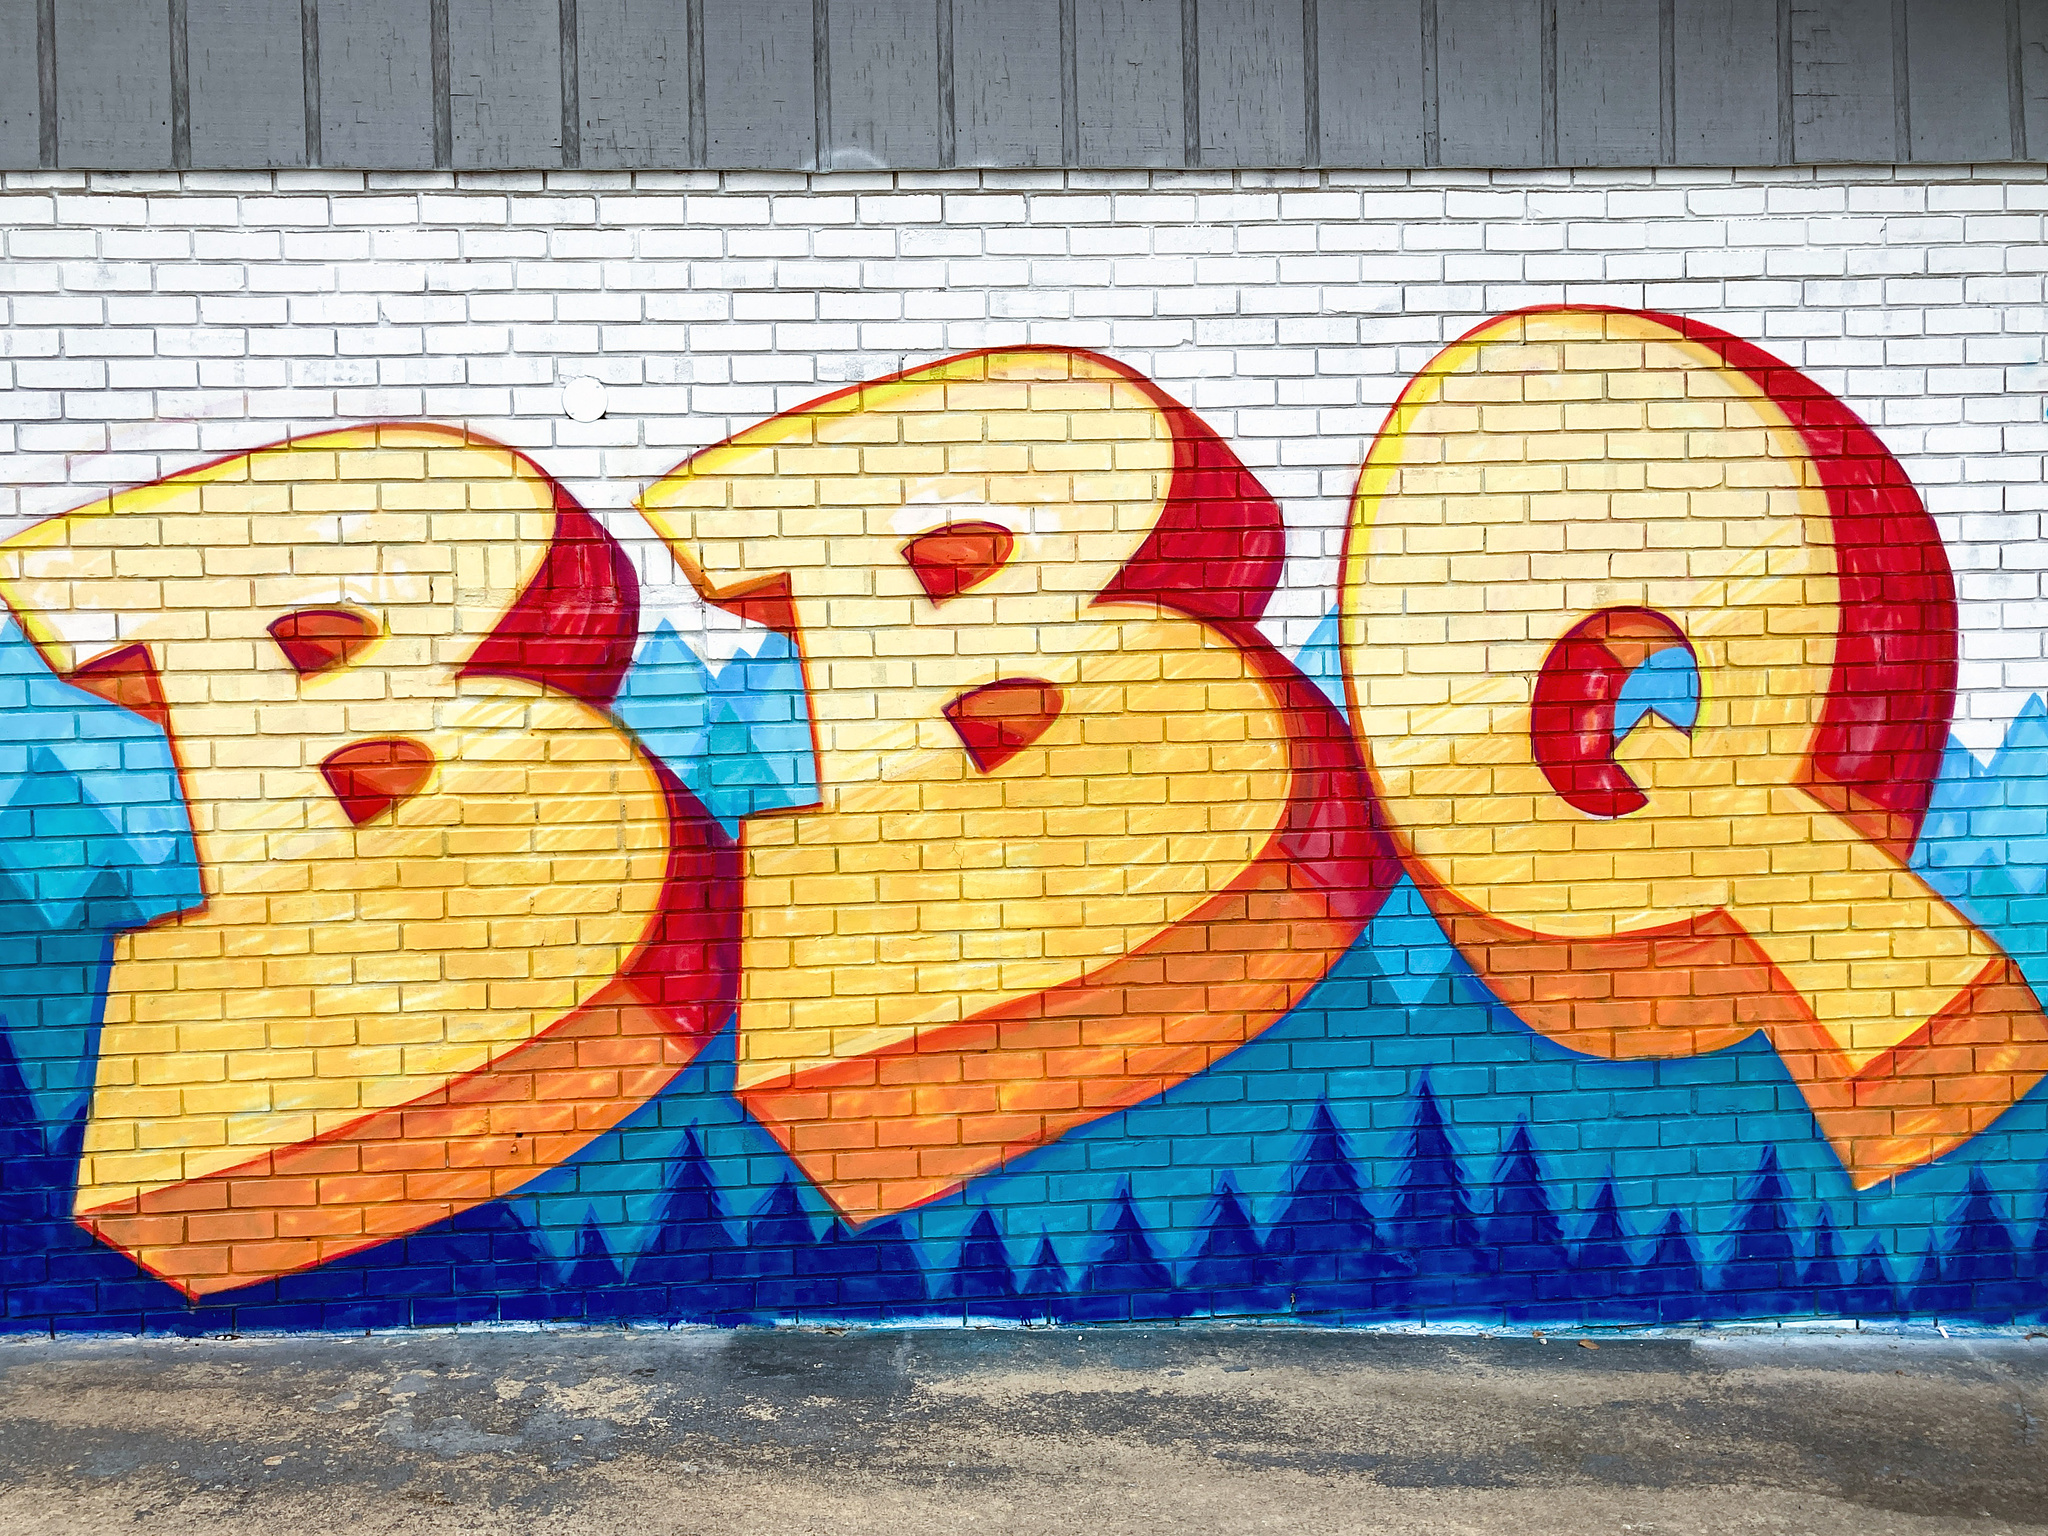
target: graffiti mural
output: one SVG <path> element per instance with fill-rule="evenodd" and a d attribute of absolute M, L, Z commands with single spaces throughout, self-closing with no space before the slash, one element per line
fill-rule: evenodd
<path fill-rule="evenodd" d="M 1108 356 L 1043 346 L 962 355 L 810 401 L 688 457 L 638 498 L 644 542 L 675 563 L 689 600 L 664 599 L 616 532 L 525 455 L 452 425 L 351 426 L 224 458 L 40 522 L 0 545 L 0 1144 L 8 1326 L 176 1329 L 603 1317 L 704 1321 L 961 1316 L 1082 1322 L 1213 1314 L 1613 1324 L 1802 1316 L 2004 1319 L 2048 1311 L 2042 939 L 2048 711 L 2030 711 L 1989 766 L 1950 742 L 1958 631 L 1947 551 L 1901 466 L 1839 400 L 1747 342 L 1676 316 L 1574 307 L 1489 320 L 1421 369 L 1395 406 L 1359 474 L 1338 602 L 1307 647 L 1285 655 L 1262 625 L 1282 580 L 1281 509 L 1221 437 L 1152 381 Z"/>

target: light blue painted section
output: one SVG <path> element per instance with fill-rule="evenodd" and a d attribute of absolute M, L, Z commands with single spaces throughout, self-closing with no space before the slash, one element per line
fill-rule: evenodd
<path fill-rule="evenodd" d="M 1614 738 L 1617 743 L 1646 716 L 1654 713 L 1688 734 L 1696 723 L 1699 711 L 1700 685 L 1696 661 L 1689 650 L 1680 645 L 1652 654 L 1629 673 L 1617 697 L 1614 720 Z"/>
<path fill-rule="evenodd" d="M 1877 1237 L 1904 1276 L 1942 1232 L 1976 1171 L 2009 1211 L 2034 1210 L 2048 1134 L 2048 1096 L 2039 1088 L 1966 1145 L 1897 1179 L 1858 1193 L 1769 1043 L 1760 1035 L 1720 1052 L 1685 1059 L 1616 1061 L 1574 1053 L 1529 1029 L 1487 990 L 1404 880 L 1357 944 L 1298 1007 L 1218 1065 L 1140 1105 L 1093 1122 L 911 1214 L 904 1224 L 929 1269 L 948 1264 L 981 1208 L 992 1210 L 1018 1262 L 1046 1231 L 1070 1270 L 1091 1255 L 1125 1185 L 1166 1262 L 1184 1261 L 1196 1251 L 1215 1190 L 1231 1179 L 1256 1224 L 1275 1219 L 1318 1100 L 1356 1148 L 1375 1213 L 1390 1213 L 1418 1083 L 1428 1077 L 1475 1192 L 1492 1180 L 1516 1123 L 1526 1120 L 1568 1234 L 1585 1230 L 1600 1183 L 1613 1174 L 1630 1233 L 1643 1240 L 1668 1210 L 1681 1213 L 1710 1264 L 1729 1257 L 1762 1145 L 1776 1145 L 1800 1223 L 1828 1214 L 1851 1252 Z M 543 1181 L 552 1243 L 566 1261 L 588 1207 L 617 1223 L 611 1248 L 623 1257 L 638 1250 L 655 1217 L 660 1169 L 697 1126 L 728 1211 L 751 1212 L 784 1176 L 806 1182 L 732 1097 L 729 1036 L 631 1120 Z M 2029 966 L 2048 963 L 2048 713 L 2036 701 L 2020 718 L 1994 764 L 1982 768 L 1960 746 L 1950 753 L 1917 861 Z M 1688 714 L 1682 670 L 1667 662 L 1642 712 Z M 807 1209 L 823 1217 L 823 1199 L 806 1188 Z"/>
<path fill-rule="evenodd" d="M 1339 612 L 1333 608 L 1321 621 L 1293 658 L 1296 666 L 1311 679 L 1348 719 L 1348 711 L 1342 662 Z"/>
<path fill-rule="evenodd" d="M 93 1078 L 110 936 L 200 903 L 202 890 L 189 817 L 166 733 L 136 713 L 59 680 L 10 617 L 0 617 L 0 1018 L 39 1113 L 52 1123 L 68 1120 L 82 1107 Z"/>
<path fill-rule="evenodd" d="M 614 706 L 614 714 L 650 752 L 661 759 L 733 837 L 743 819 L 756 813 L 814 805 L 819 798 L 812 732 L 801 658 L 791 638 L 767 627 L 753 632 L 729 661 L 713 667 L 664 620 L 642 640 Z"/>
<path fill-rule="evenodd" d="M 1913 863 L 1931 885 L 1990 932 L 2016 961 L 2038 996 L 2048 997 L 2048 706 L 2037 694 L 2019 713 L 1988 765 L 1951 740 Z"/>
<path fill-rule="evenodd" d="M 1374 1213 L 1390 1213 L 1419 1082 L 1427 1076 L 1481 1205 L 1516 1123 L 1526 1120 L 1568 1234 L 1586 1228 L 1600 1183 L 1612 1173 L 1630 1231 L 1641 1238 L 1671 1209 L 1681 1212 L 1710 1263 L 1729 1256 L 1761 1145 L 1776 1145 L 1801 1223 L 1827 1212 L 1850 1246 L 1878 1237 L 1904 1270 L 1938 1237 L 1975 1169 L 2010 1210 L 2034 1209 L 2040 1156 L 2048 1147 L 2048 1103 L 2038 1089 L 1967 1145 L 1896 1180 L 1858 1194 L 1763 1036 L 1696 1059 L 1613 1061 L 1573 1053 L 1529 1029 L 1488 993 L 1404 881 L 1368 932 L 1300 1006 L 1226 1060 L 1143 1104 L 1092 1123 L 908 1215 L 904 1224 L 928 1270 L 949 1264 L 980 1209 L 990 1209 L 1019 1261 L 1046 1231 L 1070 1270 L 1091 1255 L 1125 1185 L 1166 1262 L 1184 1261 L 1198 1249 L 1214 1192 L 1229 1178 L 1256 1224 L 1274 1220 L 1319 1100 L 1356 1149 Z M 611 1250 L 625 1257 L 644 1243 L 658 1206 L 657 1171 L 697 1126 L 728 1212 L 751 1212 L 786 1175 L 805 1190 L 803 1178 L 731 1097 L 730 1042 L 726 1040 L 621 1128 L 542 1181 L 551 1244 L 566 1262 L 587 1208 L 617 1223 Z M 814 1217 L 827 1209 L 814 1189 L 805 1196 Z"/>

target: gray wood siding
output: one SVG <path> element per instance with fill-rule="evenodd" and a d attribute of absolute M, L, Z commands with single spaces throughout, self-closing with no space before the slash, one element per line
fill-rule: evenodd
<path fill-rule="evenodd" d="M 57 151 L 59 166 L 122 169 L 161 169 L 173 166 L 170 12 L 164 3 L 120 4 L 113 0 L 57 0 L 54 7 L 58 122 Z"/>
<path fill-rule="evenodd" d="M 702 43 L 691 35 L 691 5 L 685 0 L 577 0 L 579 142 L 582 166 L 594 169 L 653 168 L 691 164 L 702 155 L 700 121 L 692 111 L 693 50 Z"/>
<path fill-rule="evenodd" d="M 1440 146 L 1439 164 L 1462 167 L 1531 166 L 1555 161 L 1555 145 L 1549 141 L 1544 84 L 1546 8 L 1542 0 L 1435 0 L 1437 116 Z"/>
<path fill-rule="evenodd" d="M 708 165 L 723 168 L 812 168 L 816 165 L 818 119 L 814 38 L 814 0 L 705 0 L 705 107 Z"/>
<path fill-rule="evenodd" d="M 306 164 L 306 55 L 301 0 L 225 0 L 188 8 L 189 117 L 191 165 L 201 168 L 233 168 L 250 165 L 293 166 Z"/>
<path fill-rule="evenodd" d="M 1790 156 L 1789 37 L 1779 35 L 1780 0 L 1673 0 L 1672 104 L 1674 123 L 1674 158 L 1679 164 L 1756 166 L 1776 164 Z"/>
<path fill-rule="evenodd" d="M 40 165 L 42 155 L 42 122 L 37 0 L 0 0 L 0 165 L 31 167 Z"/>
<path fill-rule="evenodd" d="M 438 156 L 429 0 L 317 0 L 320 147 L 318 164 L 343 168 L 430 169 Z"/>
<path fill-rule="evenodd" d="M 1557 160 L 1571 166 L 1659 163 L 1666 158 L 1662 148 L 1662 44 L 1659 6 L 1638 0 L 1556 0 L 1557 105 L 1556 110 Z"/>
<path fill-rule="evenodd" d="M 450 103 L 454 166 L 459 169 L 511 169 L 564 162 L 560 0 L 448 0 Z"/>
<path fill-rule="evenodd" d="M 1192 158 L 1187 137 L 1186 74 L 1182 35 L 1183 0 L 1075 0 L 1077 158 L 1081 165 L 1112 167 L 1173 167 L 1187 165 Z"/>
<path fill-rule="evenodd" d="M 2048 160 L 2048 0 L 0 0 L 0 169 L 337 167 L 366 169 L 1139 167 L 1449 167 L 1975 163 Z"/>
<path fill-rule="evenodd" d="M 1425 165 L 1433 154 L 1428 117 L 1434 61 L 1427 58 L 1422 5 L 1415 0 L 1320 0 L 1318 11 L 1319 144 L 1322 163 L 1367 168 Z"/>
<path fill-rule="evenodd" d="M 1306 68 L 1303 7 L 1295 0 L 1201 0 L 1197 10 L 1199 163 L 1206 166 L 1299 165 L 1306 159 Z"/>
<path fill-rule="evenodd" d="M 1060 0 L 941 0 L 951 5 L 953 54 L 952 72 L 955 163 L 963 166 L 1030 167 L 1059 165 L 1064 155 L 1066 113 L 1066 51 L 1063 38 Z"/>

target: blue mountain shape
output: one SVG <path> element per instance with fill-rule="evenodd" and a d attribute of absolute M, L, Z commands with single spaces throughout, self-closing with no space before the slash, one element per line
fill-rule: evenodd
<path fill-rule="evenodd" d="M 663 619 L 641 642 L 612 709 L 650 753 L 662 760 L 729 834 L 737 837 L 741 820 L 760 812 L 815 804 L 818 792 L 808 699 L 801 661 L 793 640 L 777 631 L 762 628 L 728 661 L 715 669 L 681 638 L 671 623 Z"/>
<path fill-rule="evenodd" d="M 1691 732 L 1699 713 L 1700 687 L 1697 666 L 1692 654 L 1680 645 L 1651 655 L 1628 674 L 1617 696 L 1614 717 L 1614 739 L 1617 743 L 1647 715 L 1655 714 L 1681 730 Z"/>
<path fill-rule="evenodd" d="M 138 714 L 59 680 L 5 610 L 0 610 L 0 893 L 0 1025 L 37 1111 L 49 1127 L 68 1123 L 81 1111 L 95 1073 L 98 1031 L 112 934 L 197 905 L 204 898 L 190 821 L 166 732 Z"/>
<path fill-rule="evenodd" d="M 143 922 L 195 905 L 203 898 L 190 819 L 166 733 L 152 721 L 58 679 L 10 617 L 0 615 L 0 855 L 36 899 L 75 904 L 93 881 L 93 870 L 113 867 L 128 875 L 127 892 Z M 61 927 L 76 916 L 60 910 L 47 914 Z"/>
<path fill-rule="evenodd" d="M 1393 888 L 1366 930 L 1365 939 L 1383 975 L 1375 990 L 1385 987 L 1401 1005 L 1411 1008 L 1422 1006 L 1451 966 L 1454 954 L 1451 944 L 1413 883 L 1404 876 Z"/>
<path fill-rule="evenodd" d="M 1339 612 L 1334 609 L 1324 616 L 1310 636 L 1297 650 L 1293 659 L 1297 668 L 1313 681 L 1334 704 L 1340 713 L 1348 713 L 1343 671 Z"/>
<path fill-rule="evenodd" d="M 1987 764 L 1953 739 L 1945 754 L 1912 864 L 1927 882 L 1985 928 L 2016 961 L 2037 994 L 2048 996 L 2048 870 L 2048 705 L 2036 694 L 2009 725 L 2000 746 Z"/>

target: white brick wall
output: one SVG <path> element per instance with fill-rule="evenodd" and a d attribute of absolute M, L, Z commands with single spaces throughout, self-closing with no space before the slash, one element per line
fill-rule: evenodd
<path fill-rule="evenodd" d="M 1534 303 L 1604 303 L 1684 312 L 1753 339 L 1841 394 L 1904 460 L 1948 536 L 1963 598 L 1965 672 L 1959 734 L 1987 749 L 2028 694 L 2048 689 L 2048 476 L 2044 169 L 1517 173 L 363 174 L 7 175 L 0 199 L 0 533 L 98 494 L 293 433 L 359 420 L 421 417 L 463 423 L 528 450 L 601 513 L 615 513 L 687 452 L 826 390 L 955 351 L 1022 341 L 1100 348 L 1146 370 L 1220 429 L 1287 507 L 1293 560 L 1274 624 L 1297 642 L 1327 606 L 1348 494 L 1366 444 L 1404 381 L 1445 342 L 1490 314 Z M 560 385 L 585 374 L 608 384 L 609 414 L 582 425 L 561 414 Z"/>

